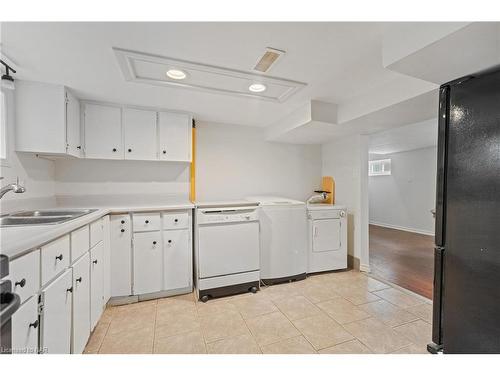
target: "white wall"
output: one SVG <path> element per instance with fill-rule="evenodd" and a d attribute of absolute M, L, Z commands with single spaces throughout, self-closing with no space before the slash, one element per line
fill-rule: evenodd
<path fill-rule="evenodd" d="M 7 141 L 7 160 L 1 161 L 0 172 L 0 176 L 5 178 L 0 183 L 3 186 L 10 183 L 15 182 L 18 176 L 21 184 L 26 187 L 26 192 L 21 194 L 8 193 L 1 199 L 1 208 L 2 212 L 10 211 L 23 208 L 25 204 L 33 204 L 38 201 L 48 198 L 53 198 L 55 190 L 55 173 L 54 162 L 39 158 L 34 155 L 14 152 L 15 144 L 15 129 L 14 96 L 12 91 L 5 90 L 7 105 L 7 127 L 6 131 Z"/>
<path fill-rule="evenodd" d="M 437 147 L 430 147 L 421 149 L 404 152 L 382 155 L 370 155 L 370 160 L 391 158 L 391 176 L 375 176 L 369 177 L 369 211 L 370 223 L 408 230 L 428 234 L 434 234 L 434 222 L 430 210 L 435 207 L 436 169 Z"/>
<path fill-rule="evenodd" d="M 62 159 L 56 161 L 55 175 L 56 179 L 56 196 L 93 195 L 163 194 L 181 195 L 187 198 L 189 190 L 189 163 L 114 160 L 70 159 Z"/>
<path fill-rule="evenodd" d="M 335 192 L 336 204 L 347 206 L 348 216 L 348 253 L 360 260 L 360 266 L 362 270 L 369 270 L 368 247 L 368 226 L 367 183 L 368 141 L 366 136 L 358 135 L 342 138 L 326 144 L 322 145 L 322 173 L 333 177 L 335 181 Z"/>
<path fill-rule="evenodd" d="M 317 145 L 300 145 L 276 143 L 265 141 L 265 131 L 261 128 L 233 125 L 197 123 L 197 200 L 201 201 L 241 199 L 246 196 L 260 194 L 272 194 L 302 200 L 307 199 L 315 189 L 320 188 L 321 176 L 321 147 Z"/>

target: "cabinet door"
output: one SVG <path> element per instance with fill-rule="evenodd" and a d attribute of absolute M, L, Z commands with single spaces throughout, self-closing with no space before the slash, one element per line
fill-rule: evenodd
<path fill-rule="evenodd" d="M 192 135 L 190 119 L 189 115 L 165 112 L 160 112 L 158 125 L 159 129 L 159 160 L 184 161 L 191 161 L 191 149 Z"/>
<path fill-rule="evenodd" d="M 73 271 L 73 286 L 72 333 L 72 348 L 71 352 L 80 354 L 82 354 L 90 334 L 90 254 L 87 252 L 84 256 L 77 261 L 72 267 Z"/>
<path fill-rule="evenodd" d="M 71 269 L 67 269 L 64 273 L 42 290 L 42 299 L 43 307 L 41 323 L 41 332 L 40 349 L 42 353 L 57 354 L 70 354 L 71 338 L 72 295 L 72 273 Z"/>
<path fill-rule="evenodd" d="M 38 317 L 38 295 L 34 295 L 21 306 L 12 317 L 12 349 L 14 354 L 36 354 L 38 350 L 38 328 L 39 324 Z"/>
<path fill-rule="evenodd" d="M 67 153 L 72 156 L 79 157 L 81 156 L 81 142 L 80 119 L 80 104 L 77 98 L 72 95 L 69 91 L 65 91 L 66 99 L 66 135 Z"/>
<path fill-rule="evenodd" d="M 102 241 L 90 250 L 90 256 L 91 260 L 90 269 L 90 314 L 91 330 L 94 329 L 102 314 L 103 310 L 103 248 L 104 246 Z"/>
<path fill-rule="evenodd" d="M 157 137 L 156 116 L 156 112 L 152 111 L 141 110 L 126 108 L 123 113 L 124 148 L 124 153 L 125 159 L 138 160 L 157 160 Z"/>
<path fill-rule="evenodd" d="M 111 294 L 111 270 L 110 266 L 111 262 L 110 235 L 110 219 L 109 215 L 102 218 L 103 226 L 103 293 L 104 299 L 103 303 L 106 304 L 110 298 Z"/>
<path fill-rule="evenodd" d="M 132 254 L 131 243 L 131 232 L 130 215 L 112 215 L 110 219 L 111 262 L 110 266 L 111 270 L 111 297 L 124 296 L 128 296 L 132 294 L 132 265 L 131 258 Z"/>
<path fill-rule="evenodd" d="M 89 158 L 114 159 L 123 159 L 121 123 L 121 109 L 118 107 L 90 104 L 85 104 L 84 117 L 85 147 L 85 156 Z"/>
<path fill-rule="evenodd" d="M 340 219 L 324 219 L 322 220 L 315 220 L 313 223 L 313 251 L 316 252 L 329 251 L 336 250 L 340 249 Z"/>
<path fill-rule="evenodd" d="M 164 278 L 165 290 L 169 290 L 192 287 L 192 249 L 190 245 L 190 232 L 187 228 L 183 230 L 168 230 L 163 233 L 164 245 Z"/>
<path fill-rule="evenodd" d="M 161 248 L 161 236 L 159 231 L 153 232 L 134 233 L 133 247 L 134 249 L 134 294 L 143 294 L 157 292 L 162 289 L 163 281 L 163 260 Z"/>

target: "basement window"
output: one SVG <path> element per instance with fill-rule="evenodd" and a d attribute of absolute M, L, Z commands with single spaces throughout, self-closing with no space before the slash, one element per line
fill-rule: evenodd
<path fill-rule="evenodd" d="M 377 160 L 369 161 L 369 176 L 376 176 L 391 175 L 391 159 L 383 159 L 381 160 Z"/>

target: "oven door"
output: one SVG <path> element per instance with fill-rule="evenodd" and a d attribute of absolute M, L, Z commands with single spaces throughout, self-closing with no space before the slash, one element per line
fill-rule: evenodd
<path fill-rule="evenodd" d="M 5 280 L 0 282 L 0 353 L 5 354 L 11 353 L 12 347 L 12 328 L 11 317 L 19 308 L 21 300 L 18 294 L 11 292 L 11 280 Z"/>
<path fill-rule="evenodd" d="M 249 222 L 241 222 L 219 223 L 200 225 L 198 229 L 199 278 L 207 278 L 260 270 L 259 269 L 260 260 L 259 233 L 259 224 L 256 220 Z"/>

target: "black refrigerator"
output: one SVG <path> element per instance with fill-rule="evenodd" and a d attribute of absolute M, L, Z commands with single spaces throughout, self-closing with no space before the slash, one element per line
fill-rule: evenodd
<path fill-rule="evenodd" d="M 440 86 L 436 215 L 435 240 L 435 270 L 434 281 L 432 343 L 428 345 L 429 352 L 460 353 L 500 353 L 500 67 L 447 83 Z"/>

